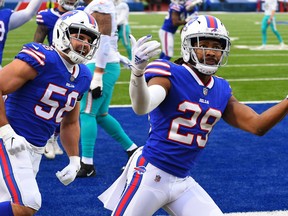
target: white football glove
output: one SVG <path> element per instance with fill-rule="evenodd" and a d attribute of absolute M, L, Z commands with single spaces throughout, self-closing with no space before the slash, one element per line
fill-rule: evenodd
<path fill-rule="evenodd" d="M 154 57 L 160 54 L 161 51 L 159 42 L 154 40 L 153 41 L 149 41 L 153 37 L 150 35 L 144 36 L 140 38 L 137 42 L 133 35 L 130 34 L 130 37 L 132 49 L 132 58 L 131 63 L 129 66 L 135 76 L 139 77 L 143 75 L 145 67 L 147 66 L 149 59 Z"/>
<path fill-rule="evenodd" d="M 92 97 L 95 99 L 101 97 L 102 95 L 103 86 L 103 82 L 102 77 L 103 77 L 103 73 L 94 73 L 93 76 L 92 80 L 90 84 L 90 89 L 92 93 Z"/>
<path fill-rule="evenodd" d="M 6 150 L 12 155 L 16 154 L 22 151 L 26 150 L 26 148 L 30 148 L 29 147 L 25 138 L 21 136 L 17 135 L 13 129 L 10 124 L 3 125 L 5 126 L 0 127 L 0 138 L 3 140 Z"/>
<path fill-rule="evenodd" d="M 129 69 L 129 65 L 131 64 L 130 60 L 126 57 L 120 54 L 119 55 L 120 59 L 120 63 L 125 67 L 123 68 Z"/>
<path fill-rule="evenodd" d="M 70 156 L 69 158 L 70 162 L 69 162 L 68 166 L 65 167 L 62 171 L 58 171 L 56 174 L 56 175 L 60 182 L 61 182 L 66 186 L 75 180 L 77 174 L 80 169 L 81 165 L 80 164 L 80 157 L 76 156 Z"/>
<path fill-rule="evenodd" d="M 194 18 L 198 17 L 196 16 L 198 15 L 194 13 L 192 14 L 187 17 L 186 16 L 185 22 L 187 23 Z"/>

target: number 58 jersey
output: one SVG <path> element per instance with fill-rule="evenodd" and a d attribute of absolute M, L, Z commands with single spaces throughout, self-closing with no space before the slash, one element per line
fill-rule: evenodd
<path fill-rule="evenodd" d="M 159 76 L 168 78 L 171 83 L 171 87 L 165 99 L 159 106 L 149 113 L 150 128 L 149 136 L 143 150 L 143 155 L 146 160 L 155 166 L 175 176 L 183 178 L 190 175 L 190 170 L 193 166 L 197 157 L 205 146 L 208 140 L 209 133 L 212 131 L 213 127 L 220 119 L 232 94 L 229 83 L 225 80 L 216 76 L 212 76 L 208 84 L 204 85 L 198 76 L 192 69 L 185 65 L 178 65 L 165 60 L 155 60 L 146 67 L 145 76 L 147 81 L 153 77 Z"/>
<path fill-rule="evenodd" d="M 18 135 L 25 137 L 27 141 L 36 146 L 44 146 L 53 133 L 56 128 L 61 122 L 64 116 L 75 107 L 76 103 L 89 88 L 92 77 L 91 73 L 85 65 L 69 65 L 59 54 L 54 48 L 44 45 L 36 43 L 30 43 L 23 46 L 22 50 L 17 54 L 15 58 L 24 61 L 36 70 L 38 74 L 34 79 L 27 82 L 20 88 L 14 92 L 10 94 L 5 102 L 6 114 L 12 127 Z"/>

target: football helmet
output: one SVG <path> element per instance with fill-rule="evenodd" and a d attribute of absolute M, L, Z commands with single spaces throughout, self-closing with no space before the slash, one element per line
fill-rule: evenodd
<path fill-rule="evenodd" d="M 70 60 L 76 64 L 84 63 L 87 60 L 91 60 L 99 45 L 100 39 L 100 33 L 98 30 L 98 26 L 94 18 L 90 15 L 83 11 L 77 10 L 73 10 L 65 13 L 59 18 L 55 24 L 53 31 L 53 44 L 57 50 L 63 53 L 70 58 Z M 91 37 L 91 43 L 89 43 L 90 47 L 90 52 L 85 55 L 83 54 L 84 50 L 84 44 L 82 48 L 82 51 L 78 51 L 74 50 L 70 40 L 72 38 L 71 34 L 74 34 L 77 33 L 77 36 L 72 37 L 77 40 L 87 44 L 88 43 L 84 41 L 79 37 L 81 33 Z"/>
<path fill-rule="evenodd" d="M 228 35 L 229 34 L 225 27 L 219 19 L 213 16 L 201 15 L 196 17 L 188 22 L 183 28 L 181 34 L 181 54 L 185 62 L 190 63 L 200 72 L 206 75 L 211 75 L 215 73 L 220 66 L 224 66 L 227 62 L 231 44 L 230 39 Z M 222 50 L 221 48 L 222 55 L 219 61 L 216 65 L 210 65 L 205 63 L 205 54 L 204 59 L 200 62 L 195 52 L 195 49 L 202 49 L 204 53 L 207 50 L 219 50 L 217 49 L 207 48 L 199 46 L 199 42 L 204 39 L 209 40 L 209 39 L 219 41 L 221 44 Z"/>
<path fill-rule="evenodd" d="M 68 11 L 75 10 L 77 7 L 79 3 L 79 0 L 58 0 L 58 4 L 60 4 L 64 9 Z"/>
<path fill-rule="evenodd" d="M 0 0 L 0 8 L 4 6 L 5 2 L 5 0 Z"/>
<path fill-rule="evenodd" d="M 171 4 L 172 3 L 180 5 L 184 5 L 186 2 L 186 0 L 171 0 Z"/>

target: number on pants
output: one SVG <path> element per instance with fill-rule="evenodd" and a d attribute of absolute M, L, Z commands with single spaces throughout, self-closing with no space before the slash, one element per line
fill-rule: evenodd
<path fill-rule="evenodd" d="M 49 85 L 40 101 L 45 104 L 51 107 L 49 111 L 44 110 L 43 106 L 37 105 L 35 106 L 35 110 L 36 114 L 40 117 L 48 120 L 54 118 L 55 116 L 55 119 L 56 123 L 60 123 L 63 118 L 63 114 L 66 110 L 68 112 L 72 110 L 75 106 L 79 93 L 77 92 L 72 92 L 68 95 L 66 96 L 67 90 L 67 89 L 57 86 L 53 84 L 49 84 Z M 59 107 L 59 102 L 56 100 L 51 99 L 51 98 L 53 94 L 63 95 L 64 96 L 67 97 L 66 105 L 57 112 L 57 110 Z"/>
<path fill-rule="evenodd" d="M 195 135 L 196 134 L 189 133 L 185 134 L 181 134 L 179 133 L 180 129 L 180 127 L 192 128 L 196 126 L 197 122 L 199 122 L 200 129 L 206 132 L 206 134 L 204 138 L 200 135 L 196 135 L 196 142 L 199 148 L 200 147 L 205 147 L 206 144 L 208 140 L 208 136 L 211 131 L 213 127 L 221 117 L 221 112 L 218 110 L 212 108 L 208 109 L 201 119 L 198 119 L 200 114 L 201 114 L 202 110 L 199 104 L 197 104 L 185 101 L 179 105 L 179 111 L 184 112 L 189 112 L 193 113 L 191 117 L 192 118 L 186 118 L 180 117 L 173 119 L 171 124 L 170 129 L 168 136 L 168 139 L 173 140 L 186 145 L 192 145 Z M 213 122 L 210 121 L 213 120 Z"/>

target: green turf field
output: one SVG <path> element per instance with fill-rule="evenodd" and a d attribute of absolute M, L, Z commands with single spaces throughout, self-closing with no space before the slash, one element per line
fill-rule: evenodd
<path fill-rule="evenodd" d="M 228 65 L 220 69 L 216 74 L 230 81 L 234 94 L 240 101 L 261 101 L 280 100 L 287 95 L 288 77 L 288 50 L 256 50 L 242 49 L 235 47 L 240 45 L 252 47 L 261 46 L 261 22 L 263 15 L 262 13 L 210 13 L 221 19 L 230 33 L 232 44 Z M 130 24 L 133 35 L 137 38 L 146 34 L 152 34 L 154 39 L 158 40 L 158 31 L 162 24 L 165 15 L 156 13 L 136 14 L 130 14 Z M 9 33 L 4 52 L 3 66 L 12 60 L 14 56 L 20 49 L 23 43 L 32 41 L 36 26 L 35 19 L 23 26 Z M 131 73 L 127 70 L 123 69 L 120 77 L 115 87 L 112 105 L 121 105 L 130 104 L 128 89 L 128 81 Z M 287 14 L 278 13 L 276 16 L 277 20 L 282 23 L 277 24 L 277 28 L 281 34 L 286 44 L 288 44 L 288 19 Z M 175 59 L 180 56 L 180 35 L 178 32 L 175 37 Z M 268 28 L 268 45 L 278 45 L 277 37 L 273 35 L 271 30 Z M 126 54 L 121 44 L 119 44 L 119 50 L 124 56 Z"/>

